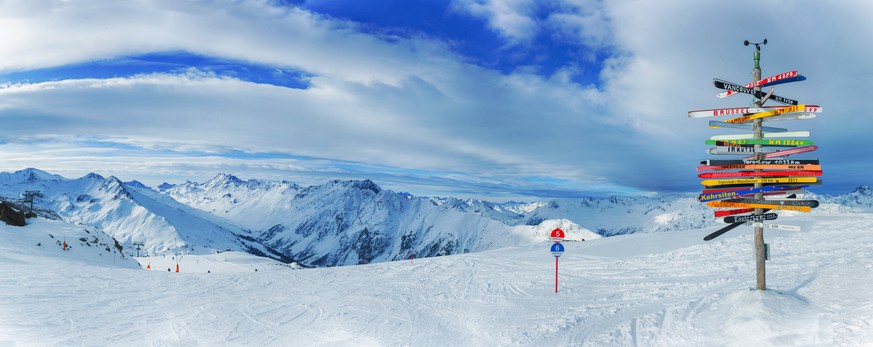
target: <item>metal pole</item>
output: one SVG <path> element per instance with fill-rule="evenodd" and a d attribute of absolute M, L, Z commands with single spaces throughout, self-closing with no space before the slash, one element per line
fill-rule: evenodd
<path fill-rule="evenodd" d="M 556 256 L 555 258 L 556 262 L 556 266 L 555 281 L 555 293 L 558 293 L 558 261 L 559 257 Z"/>
<path fill-rule="evenodd" d="M 766 257 L 763 233 L 763 227 L 756 226 L 754 239 L 755 243 L 756 265 L 756 272 L 757 276 L 756 285 L 756 290 L 766 290 L 766 276 L 765 261 Z M 761 79 L 760 56 L 760 48 L 757 43 L 754 53 L 754 59 L 753 80 L 756 82 Z M 762 119 L 756 119 L 753 124 L 754 128 L 754 138 L 759 140 L 763 138 L 762 133 Z M 755 156 L 757 161 L 764 159 L 764 155 L 761 151 L 761 145 L 756 144 L 754 147 L 756 152 Z M 755 99 L 755 103 L 758 107 L 762 107 L 765 100 Z M 763 209 L 757 207 L 753 214 L 758 215 L 763 214 Z M 763 199 L 763 193 L 755 193 L 755 199 Z M 763 183 L 755 183 L 754 188 L 761 188 Z M 760 86 L 754 89 L 760 91 Z M 763 170 L 754 170 L 760 172 Z"/>

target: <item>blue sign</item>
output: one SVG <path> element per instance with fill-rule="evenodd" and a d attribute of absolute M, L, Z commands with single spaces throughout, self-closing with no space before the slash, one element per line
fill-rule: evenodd
<path fill-rule="evenodd" d="M 555 257 L 560 257 L 564 251 L 564 247 L 563 244 L 559 243 L 555 243 L 551 245 L 551 249 L 550 249 L 552 253 Z"/>

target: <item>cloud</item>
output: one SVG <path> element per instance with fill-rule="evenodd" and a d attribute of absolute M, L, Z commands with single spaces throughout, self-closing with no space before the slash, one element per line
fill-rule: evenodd
<path fill-rule="evenodd" d="M 453 0 L 452 5 L 456 11 L 461 11 L 486 20 L 490 28 L 506 39 L 511 44 L 518 44 L 527 42 L 533 39 L 539 32 L 539 26 L 534 16 L 537 9 L 537 2 L 533 0 Z"/>
<path fill-rule="evenodd" d="M 605 48 L 613 43 L 612 30 L 609 19 L 604 11 L 603 1 L 591 0 L 569 0 L 565 1 L 558 1 L 556 6 L 558 10 L 549 14 L 546 19 L 544 25 L 550 29 L 565 42 L 569 42 L 599 49 Z"/>
<path fill-rule="evenodd" d="M 518 68 L 506 73 L 478 66 L 451 50 L 451 44 L 426 36 L 390 39 L 362 32 L 356 24 L 291 7 L 275 7 L 264 1 L 151 1 L 134 2 L 48 2 L 8 1 L 0 4 L 0 30 L 16 34 L 0 43 L 0 74 L 158 52 L 183 52 L 299 71 L 310 77 L 308 88 L 296 89 L 252 82 L 197 69 L 110 78 L 69 80 L 4 86 L 0 91 L 0 138 L 14 163 L 23 163 L 36 137 L 100 138 L 100 145 L 83 145 L 82 161 L 65 161 L 65 171 L 106 156 L 104 168 L 120 167 L 210 178 L 218 170 L 239 174 L 234 165 L 249 173 L 305 180 L 330 176 L 384 179 L 404 191 L 402 184 L 417 184 L 424 193 L 459 191 L 486 196 L 502 190 L 523 194 L 571 194 L 575 191 L 604 189 L 617 192 L 690 191 L 698 188 L 694 165 L 705 157 L 703 140 L 714 133 L 700 120 L 687 119 L 687 110 L 748 104 L 749 98 L 716 99 L 710 78 L 719 77 L 741 83 L 749 81 L 752 49 L 741 45 L 743 40 L 770 39 L 763 52 L 765 76 L 797 68 L 810 80 L 776 88 L 778 93 L 823 105 L 828 113 L 813 121 L 789 123 L 823 137 L 822 159 L 857 156 L 864 129 L 851 124 L 868 124 L 862 102 L 871 74 L 871 49 L 861 44 L 873 30 L 862 14 L 866 9 L 854 5 L 732 2 L 712 3 L 552 2 L 550 16 L 531 2 L 454 2 L 458 6 L 483 19 L 514 43 L 537 39 L 544 32 L 566 41 L 577 40 L 571 47 L 591 46 L 608 55 L 600 63 L 585 56 L 546 76 L 535 69 Z M 839 187 L 862 183 L 840 178 L 860 169 L 846 158 L 831 166 L 842 171 L 826 178 Z M 595 85 L 574 82 L 574 69 L 598 67 L 601 80 Z M 165 158 L 154 154 L 172 151 L 171 162 L 182 170 L 156 169 Z M 277 155 L 266 158 L 238 158 L 238 153 Z M 48 167 L 57 152 L 39 152 Z M 796 18 L 817 18 L 818 25 L 801 25 Z M 126 152 L 124 160 L 105 154 L 107 149 Z M 530 181 L 530 176 L 556 179 Z"/>

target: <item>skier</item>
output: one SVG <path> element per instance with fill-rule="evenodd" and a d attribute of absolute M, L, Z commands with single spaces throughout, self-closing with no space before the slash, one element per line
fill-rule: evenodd
<path fill-rule="evenodd" d="M 66 251 L 67 249 L 67 244 L 65 240 L 63 243 L 63 250 Z"/>

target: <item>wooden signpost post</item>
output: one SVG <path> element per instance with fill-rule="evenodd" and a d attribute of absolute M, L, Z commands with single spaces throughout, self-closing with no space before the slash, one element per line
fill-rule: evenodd
<path fill-rule="evenodd" d="M 723 160 L 709 160 L 702 162 L 697 171 L 719 170 L 718 173 L 700 175 L 702 185 L 716 188 L 727 187 L 723 192 L 705 189 L 698 199 L 710 207 L 717 208 L 716 217 L 733 216 L 725 219 L 728 225 L 706 236 L 704 240 L 708 241 L 740 225 L 749 224 L 754 227 L 754 235 L 757 279 L 756 290 L 766 290 L 765 262 L 768 258 L 769 250 L 763 236 L 763 228 L 791 231 L 800 231 L 800 227 L 762 222 L 776 219 L 776 212 L 785 210 L 807 212 L 818 206 L 818 201 L 797 199 L 795 193 L 785 197 L 780 192 L 795 192 L 800 184 L 820 184 L 821 169 L 818 160 L 800 159 L 793 162 L 774 162 L 772 158 L 811 152 L 817 149 L 810 140 L 784 139 L 788 137 L 808 137 L 810 132 L 802 131 L 789 132 L 786 128 L 763 127 L 763 122 L 805 119 L 812 119 L 822 108 L 818 106 L 799 103 L 795 100 L 773 95 L 773 89 L 766 93 L 761 88 L 807 79 L 794 70 L 761 80 L 760 46 L 768 44 L 766 39 L 759 43 L 744 42 L 744 46 L 755 45 L 754 58 L 753 80 L 743 86 L 718 79 L 712 80 L 715 87 L 725 90 L 716 97 L 723 98 L 740 93 L 754 96 L 753 106 L 689 111 L 689 117 L 694 118 L 725 116 L 735 116 L 723 122 L 717 121 L 709 123 L 710 128 L 752 130 L 753 134 L 725 135 L 714 136 L 705 143 L 718 146 L 707 152 L 716 155 L 741 155 L 743 160 L 736 163 Z M 764 107 L 764 103 L 772 100 L 788 106 Z M 772 146 L 796 148 L 773 150 Z M 743 195 L 743 191 L 755 194 Z M 733 175 L 725 170 L 736 171 Z"/>

